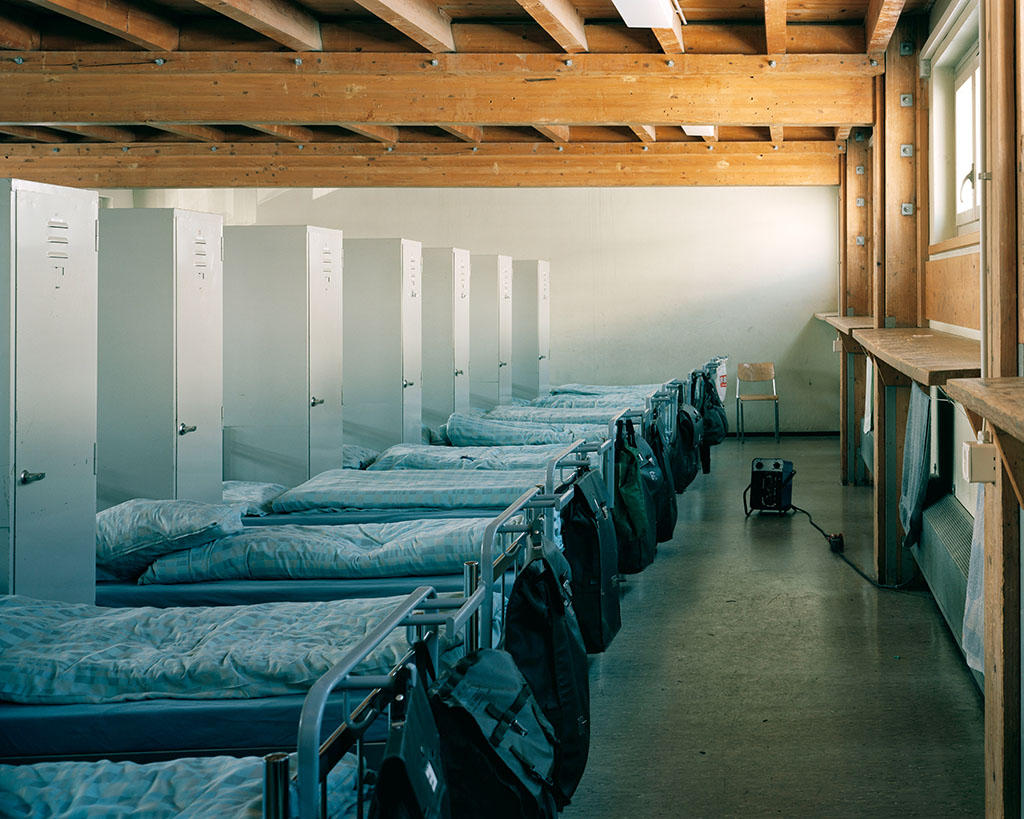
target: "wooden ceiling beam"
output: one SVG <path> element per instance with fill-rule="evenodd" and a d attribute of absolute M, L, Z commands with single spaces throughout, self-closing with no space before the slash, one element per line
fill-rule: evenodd
<path fill-rule="evenodd" d="M 890 40 L 904 8 L 905 0 L 870 0 L 865 20 L 866 53 L 884 52 L 887 48 Z"/>
<path fill-rule="evenodd" d="M 400 31 L 428 51 L 435 53 L 456 51 L 450 17 L 431 0 L 355 0 L 359 5 Z"/>
<path fill-rule="evenodd" d="M 315 132 L 308 128 L 297 125 L 286 125 L 263 123 L 253 123 L 246 126 L 261 133 L 268 134 L 286 142 L 303 143 L 312 142 L 317 139 Z"/>
<path fill-rule="evenodd" d="M 22 176 L 63 185 L 95 187 L 225 187 L 248 186 L 322 187 L 377 186 L 402 187 L 466 186 L 511 187 L 694 185 L 838 185 L 839 152 L 834 143 L 787 143 L 775 151 L 765 149 L 765 143 L 720 143 L 712 153 L 701 143 L 659 143 L 643 146 L 636 143 L 555 146 L 486 144 L 477 146 L 446 142 L 397 145 L 388 153 L 387 146 L 345 143 L 318 143 L 302 146 L 289 143 L 230 143 L 213 152 L 208 145 L 192 143 L 117 145 L 93 144 L 62 145 L 58 149 L 37 145 L 0 145 L 0 176 Z"/>
<path fill-rule="evenodd" d="M 769 125 L 770 139 L 773 144 L 781 144 L 784 140 L 784 131 L 783 126 L 779 125 Z"/>
<path fill-rule="evenodd" d="M 387 143 L 396 143 L 399 139 L 399 129 L 393 126 L 358 123 L 344 123 L 340 126 L 345 128 L 359 135 L 376 142 Z"/>
<path fill-rule="evenodd" d="M 713 143 L 718 142 L 719 138 L 719 127 L 714 125 L 714 129 L 712 134 L 702 135 L 702 139 L 704 142 Z"/>
<path fill-rule="evenodd" d="M 20 19 L 11 15 L 9 11 L 0 12 L 0 49 L 25 50 L 34 50 L 40 48 L 41 34 L 37 29 Z"/>
<path fill-rule="evenodd" d="M 285 0 L 195 0 L 200 4 L 224 15 L 274 41 L 296 51 L 320 51 L 323 45 L 319 22 L 309 13 Z"/>
<path fill-rule="evenodd" d="M 208 126 L 179 123 L 146 123 L 152 127 L 167 132 L 199 141 L 212 143 L 227 142 L 231 139 L 227 132 L 222 129 Z"/>
<path fill-rule="evenodd" d="M 128 142 L 134 142 L 138 139 L 136 133 L 131 129 L 119 126 L 93 125 L 54 124 L 46 126 L 87 138 L 107 142 L 121 143 Z"/>
<path fill-rule="evenodd" d="M 577 55 L 570 67 L 557 55 L 443 55 L 431 60 L 408 54 L 322 54 L 298 67 L 289 53 L 245 54 L 177 53 L 160 66 L 144 54 L 92 52 L 58 53 L 22 52 L 23 64 L 0 60 L 0 123 L 25 124 L 40 122 L 119 124 L 155 121 L 209 124 L 265 122 L 271 110 L 277 124 L 320 125 L 355 123 L 426 126 L 444 124 L 563 126 L 570 110 L 575 124 L 612 125 L 642 123 L 654 126 L 693 122 L 720 125 L 766 126 L 779 121 L 798 126 L 869 125 L 873 117 L 873 77 L 885 69 L 871 65 L 866 55 L 781 55 L 770 62 L 765 56 L 678 55 L 672 67 L 648 55 Z"/>
<path fill-rule="evenodd" d="M 63 15 L 121 38 L 150 51 L 174 51 L 179 45 L 179 31 L 176 25 L 125 0 L 28 0 L 34 5 Z"/>
<path fill-rule="evenodd" d="M 452 135 L 465 142 L 478 143 L 483 141 L 483 128 L 478 126 L 464 125 L 449 125 L 438 126 L 443 130 Z"/>
<path fill-rule="evenodd" d="M 519 4 L 559 45 L 567 53 L 579 53 L 589 51 L 583 18 L 570 0 L 516 0 Z"/>
<path fill-rule="evenodd" d="M 0 133 L 34 142 L 50 144 L 67 142 L 67 138 L 59 134 L 45 128 L 34 127 L 30 126 L 0 125 Z"/>
<path fill-rule="evenodd" d="M 849 139 L 852 129 L 850 126 L 844 126 L 835 128 L 835 140 L 838 142 L 843 142 Z"/>
<path fill-rule="evenodd" d="M 669 28 L 653 28 L 651 30 L 663 51 L 667 54 L 683 54 L 685 49 L 682 32 L 682 26 L 681 21 L 678 15 L 672 14 L 673 25 Z"/>
<path fill-rule="evenodd" d="M 784 54 L 787 50 L 787 0 L 764 0 L 766 54 Z"/>
<path fill-rule="evenodd" d="M 559 125 L 534 125 L 533 127 L 543 136 L 551 142 L 560 143 L 568 143 L 570 140 L 571 132 L 569 126 Z"/>
<path fill-rule="evenodd" d="M 644 125 L 636 125 L 632 124 L 628 126 L 641 142 L 648 143 L 656 142 L 656 134 L 654 126 Z"/>

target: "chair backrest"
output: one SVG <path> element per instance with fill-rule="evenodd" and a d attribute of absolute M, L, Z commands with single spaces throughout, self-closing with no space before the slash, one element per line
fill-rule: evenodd
<path fill-rule="evenodd" d="M 774 380 L 775 376 L 774 362 L 761 362 L 759 363 L 739 363 L 737 366 L 737 378 L 739 381 L 750 382 L 769 381 Z"/>

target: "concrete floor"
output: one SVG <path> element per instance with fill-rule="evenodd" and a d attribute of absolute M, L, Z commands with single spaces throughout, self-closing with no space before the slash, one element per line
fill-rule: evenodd
<path fill-rule="evenodd" d="M 749 479 L 751 458 L 781 456 L 796 464 L 793 503 L 808 509 L 825 531 L 843 531 L 849 556 L 863 567 L 870 566 L 871 488 L 840 486 L 837 438 L 754 439 L 742 445 L 731 439 L 713 450 L 712 474 L 700 476 L 679 499 L 679 522 L 674 540 L 660 546 L 656 563 L 624 584 L 623 628 L 607 652 L 591 660 L 592 742 L 589 765 L 565 819 L 602 817 L 767 816 L 983 816 L 983 703 L 939 611 L 928 593 L 877 591 L 834 556 L 803 515 L 744 517 L 741 494 Z"/>

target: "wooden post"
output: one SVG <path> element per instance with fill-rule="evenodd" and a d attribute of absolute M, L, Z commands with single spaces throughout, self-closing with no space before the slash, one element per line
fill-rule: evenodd
<path fill-rule="evenodd" d="M 1019 817 L 1021 808 L 1021 733 L 1020 526 L 1018 501 L 1004 463 L 1001 459 L 995 485 L 986 487 L 985 520 L 985 730 L 986 815 L 990 817 Z M 1021 20 L 1017 0 L 984 0 L 986 16 L 986 53 L 988 128 L 988 168 L 992 177 L 985 187 L 989 217 L 986 228 L 989 280 L 988 320 L 990 376 L 1016 376 L 1018 333 L 1018 184 L 1017 148 L 1019 144 L 1020 92 L 1017 82 L 1021 63 L 1019 50 Z"/>

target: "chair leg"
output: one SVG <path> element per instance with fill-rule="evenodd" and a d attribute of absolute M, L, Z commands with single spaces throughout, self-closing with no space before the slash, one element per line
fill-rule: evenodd
<path fill-rule="evenodd" d="M 775 438 L 777 444 L 780 440 L 779 415 L 779 407 L 778 400 L 774 400 L 775 414 Z"/>
<path fill-rule="evenodd" d="M 744 406 L 741 401 L 739 404 L 739 422 L 738 422 L 740 442 L 743 443 L 745 442 L 744 416 Z"/>

